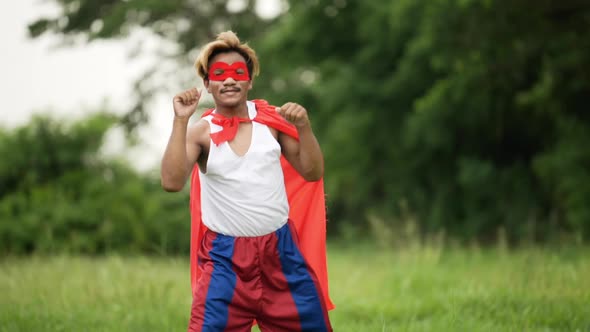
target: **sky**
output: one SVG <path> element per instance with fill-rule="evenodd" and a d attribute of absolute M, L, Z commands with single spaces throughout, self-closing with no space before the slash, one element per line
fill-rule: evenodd
<path fill-rule="evenodd" d="M 105 102 L 116 110 L 123 110 L 128 105 L 134 79 L 152 62 L 150 58 L 129 60 L 128 55 L 132 41 L 127 40 L 113 41 L 99 41 L 88 44 L 69 47 L 59 47 L 57 37 L 46 36 L 33 40 L 27 36 L 27 25 L 42 16 L 55 14 L 59 12 L 49 1 L 37 0 L 20 0 L 5 2 L 0 9 L 0 40 L 2 44 L 0 55 L 0 96 L 2 103 L 0 110 L 0 127 L 11 128 L 25 124 L 35 113 L 48 113 L 57 118 L 66 121 L 83 117 L 85 112 Z M 163 152 L 170 133 L 173 113 L 171 100 L 173 96 L 160 96 L 150 107 L 149 111 L 151 119 L 150 123 L 142 128 L 139 135 L 142 143 L 134 149 L 124 150 L 121 133 L 115 130 L 110 133 L 105 148 L 107 154 L 123 154 L 129 158 L 138 170 L 149 170 L 157 166 Z M 260 14 L 271 16 L 279 10 L 277 0 L 261 0 L 257 9 Z M 231 5 L 239 8 L 240 0 L 230 0 Z"/>

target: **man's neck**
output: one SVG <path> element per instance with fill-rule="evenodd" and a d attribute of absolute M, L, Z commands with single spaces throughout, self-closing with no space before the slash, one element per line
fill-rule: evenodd
<path fill-rule="evenodd" d="M 233 107 L 216 106 L 216 113 L 229 118 L 236 116 L 240 118 L 248 118 L 249 114 L 247 104 L 246 102 L 240 104 Z"/>

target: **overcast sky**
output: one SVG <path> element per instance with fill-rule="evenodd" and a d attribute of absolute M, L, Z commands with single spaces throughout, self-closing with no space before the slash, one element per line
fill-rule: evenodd
<path fill-rule="evenodd" d="M 56 13 L 55 8 L 39 0 L 22 0 L 5 3 L 0 13 L 0 32 L 2 44 L 0 67 L 0 89 L 4 106 L 0 108 L 0 120 L 5 127 L 25 123 L 33 112 L 45 111 L 49 108 L 61 115 L 66 115 L 79 113 L 80 106 L 99 104 L 106 96 L 115 101 L 123 99 L 130 91 L 129 84 L 134 74 L 138 72 L 138 66 L 132 67 L 126 58 L 126 47 L 123 42 L 103 42 L 71 48 L 56 48 L 56 38 L 46 37 L 34 41 L 27 37 L 26 25 L 44 13 Z"/>
<path fill-rule="evenodd" d="M 57 39 L 47 36 L 34 40 L 27 38 L 27 25 L 43 15 L 57 13 L 57 9 L 46 1 L 40 0 L 3 1 L 0 12 L 0 40 L 2 44 L 0 55 L 0 95 L 2 102 L 0 109 L 0 127 L 13 127 L 26 123 L 34 113 L 48 112 L 59 118 L 81 117 L 85 111 L 100 104 L 105 100 L 116 109 L 124 109 L 132 88 L 131 84 L 134 79 L 149 62 L 149 59 L 129 61 L 126 54 L 129 50 L 129 43 L 122 41 L 95 42 L 91 44 L 64 48 L 56 48 Z M 151 168 L 158 163 L 168 138 L 171 122 L 171 101 L 162 97 L 149 109 L 152 120 L 148 126 L 142 129 L 141 135 L 143 143 L 140 149 L 124 152 L 136 160 L 136 167 L 143 170 Z M 261 13 L 271 15 L 279 9 L 276 0 L 263 0 L 258 8 Z M 113 132 L 109 149 L 115 151 L 121 149 L 116 138 L 117 134 Z M 235 6 L 240 0 L 232 0 Z"/>

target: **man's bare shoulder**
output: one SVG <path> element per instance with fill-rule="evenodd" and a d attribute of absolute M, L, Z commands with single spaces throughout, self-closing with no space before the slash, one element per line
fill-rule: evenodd
<path fill-rule="evenodd" d="M 200 143 L 208 139 L 210 132 L 210 127 L 208 122 L 205 119 L 201 118 L 195 122 L 188 127 L 188 131 L 187 135 L 191 141 L 200 142 Z"/>
<path fill-rule="evenodd" d="M 209 131 L 209 125 L 207 121 L 203 118 L 199 118 L 198 120 L 189 125 L 189 129 L 192 130 L 198 130 L 196 131 L 205 130 Z"/>

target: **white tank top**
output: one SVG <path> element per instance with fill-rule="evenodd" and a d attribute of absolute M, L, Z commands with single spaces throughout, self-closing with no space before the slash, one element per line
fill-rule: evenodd
<path fill-rule="evenodd" d="M 286 194 L 282 169 L 280 165 L 281 147 L 267 126 L 256 122 L 252 122 L 252 135 L 250 147 L 244 156 L 238 156 L 231 148 L 228 142 L 224 142 L 217 146 L 211 141 L 205 174 L 200 171 L 202 221 L 207 227 L 215 232 L 231 236 L 261 236 L 276 231 L 288 221 L 289 208 Z M 211 122 L 212 114 L 203 118 L 210 124 L 211 133 L 219 131 L 221 127 Z M 256 111 L 254 103 L 247 101 L 250 120 L 256 116 Z"/>

